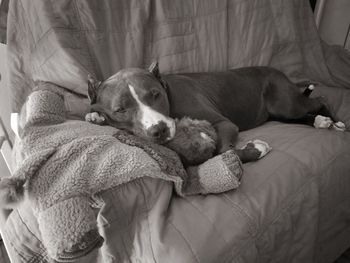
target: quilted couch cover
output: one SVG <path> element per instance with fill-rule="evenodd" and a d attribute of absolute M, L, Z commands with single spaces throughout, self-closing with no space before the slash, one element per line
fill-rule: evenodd
<path fill-rule="evenodd" d="M 66 89 L 65 102 L 71 118 L 81 118 L 88 110 L 86 81 L 88 72 L 103 80 L 123 67 L 146 67 L 154 58 L 160 62 L 161 71 L 165 73 L 183 72 L 216 71 L 251 65 L 270 65 L 283 71 L 294 81 L 312 81 L 320 84 L 314 95 L 325 95 L 334 114 L 350 126 L 350 55 L 339 48 L 326 46 L 318 37 L 308 0 L 125 0 L 60 0 L 12 0 L 9 7 L 7 33 L 9 55 L 10 83 L 13 94 L 13 111 L 19 111 L 37 80 L 55 83 L 58 89 Z M 260 161 L 244 165 L 244 175 L 239 189 L 216 195 L 196 196 L 183 198 L 174 195 L 172 183 L 150 178 L 139 179 L 101 193 L 95 206 L 101 234 L 105 240 L 103 246 L 87 252 L 85 256 L 73 254 L 70 260 L 80 262 L 277 262 L 331 262 L 350 245 L 350 133 L 315 129 L 303 126 L 270 122 L 258 128 L 241 133 L 240 144 L 252 139 L 266 140 L 274 150 Z M 43 245 L 35 217 L 28 207 L 24 205 L 11 213 L 4 228 L 4 236 L 10 255 L 15 262 L 51 262 Z"/>

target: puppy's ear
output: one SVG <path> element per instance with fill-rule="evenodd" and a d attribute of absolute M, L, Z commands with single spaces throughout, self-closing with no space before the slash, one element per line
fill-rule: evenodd
<path fill-rule="evenodd" d="M 99 81 L 94 77 L 92 75 L 88 74 L 88 97 L 90 101 L 90 104 L 92 104 L 96 103 L 97 93 L 98 87 L 100 86 L 101 82 L 102 81 Z"/>
<path fill-rule="evenodd" d="M 149 67 L 149 72 L 151 72 L 156 78 L 160 79 L 160 74 L 158 61 L 154 61 Z"/>

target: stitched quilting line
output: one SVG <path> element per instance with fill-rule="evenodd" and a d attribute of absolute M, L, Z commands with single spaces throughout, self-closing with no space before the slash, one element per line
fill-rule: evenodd
<path fill-rule="evenodd" d="M 37 253 L 31 250 L 31 252 L 33 252 L 33 255 L 30 255 L 30 258 L 28 262 L 28 259 L 23 252 L 18 250 L 18 246 L 15 246 L 13 242 L 9 239 L 7 237 L 7 239 L 13 250 L 22 260 L 24 262 L 30 263 L 47 262 L 46 250 L 42 250 L 38 253 Z M 45 260 L 43 261 L 40 260 Z"/>
<path fill-rule="evenodd" d="M 228 244 L 226 240 L 225 240 L 220 232 L 217 228 L 214 222 L 204 213 L 195 205 L 189 200 L 187 199 L 189 198 L 184 197 L 183 199 L 188 203 L 194 208 L 204 217 L 210 222 L 212 226 L 215 230 L 216 232 L 220 234 L 220 236 L 225 243 L 226 244 Z"/>
<path fill-rule="evenodd" d="M 263 8 L 267 8 L 266 4 L 264 3 L 263 5 L 256 7 L 252 8 L 251 6 L 249 7 L 247 12 L 240 12 L 239 15 L 244 16 L 242 15 L 246 16 L 248 13 L 257 12 L 257 9 Z M 228 9 L 227 10 L 228 14 L 233 12 L 234 13 L 233 15 L 236 19 L 237 15 L 235 12 L 234 12 L 238 5 L 242 4 L 243 3 L 247 3 L 247 1 L 245 0 L 242 1 L 238 3 L 234 3 L 230 8 L 230 5 Z M 246 50 L 246 47 L 244 42 L 242 41 L 239 42 L 240 46 L 240 50 Z M 228 35 L 228 39 L 229 39 L 233 36 L 230 35 L 229 37 Z M 241 63 L 241 61 L 240 61 L 239 61 L 234 64 Z M 261 49 L 259 49 L 259 52 L 261 52 Z M 227 24 L 230 25 L 230 24 L 231 23 Z"/>
<path fill-rule="evenodd" d="M 193 51 L 196 56 L 195 57 L 195 64 L 192 64 L 192 66 L 202 64 L 200 65 L 205 65 L 204 61 L 203 60 L 202 56 L 197 56 L 200 45 L 199 43 L 201 43 L 201 42 L 198 35 L 198 30 L 193 30 L 193 34 L 196 41 L 194 45 L 196 47 L 190 51 Z M 192 20 L 192 25 L 193 23 L 195 28 L 195 21 Z M 199 64 L 199 59 L 201 60 Z M 195 52 L 196 51 L 198 52 Z"/>
<path fill-rule="evenodd" d="M 162 40 L 164 40 L 170 38 L 183 36 L 194 35 L 198 31 L 194 30 L 196 21 L 195 22 L 196 18 L 204 17 L 208 17 L 212 15 L 216 15 L 217 13 L 221 13 L 225 11 L 224 9 L 217 12 L 212 13 L 208 15 L 206 15 L 190 17 L 187 20 L 183 21 L 184 20 L 175 21 L 172 23 L 162 23 L 164 24 L 153 22 L 153 26 L 159 26 L 177 24 L 175 25 L 187 23 L 191 23 L 191 30 L 189 33 L 172 35 L 167 37 L 156 38 L 154 41 L 153 38 L 149 44 L 153 44 Z"/>
<path fill-rule="evenodd" d="M 149 237 L 151 251 L 154 262 L 157 262 L 157 259 L 156 261 L 153 247 L 152 237 L 152 233 L 150 225 L 149 214 L 150 209 L 149 206 L 148 201 L 145 194 L 143 187 L 140 185 L 141 192 L 145 201 L 145 203 L 147 210 L 147 215 L 146 215 L 148 227 Z"/>
<path fill-rule="evenodd" d="M 32 263 L 38 262 L 37 259 L 43 260 L 47 261 L 47 251 L 42 242 L 29 228 L 25 223 L 22 217 L 18 211 L 17 212 L 19 217 L 21 221 L 25 226 L 32 236 L 36 238 L 39 243 L 39 250 L 38 252 L 31 250 L 34 254 L 35 255 L 30 262 L 34 262 Z"/>
<path fill-rule="evenodd" d="M 194 251 L 190 243 L 184 236 L 182 233 L 171 221 L 167 220 L 167 221 L 169 224 L 170 225 L 176 230 L 176 232 L 180 234 L 180 235 L 183 239 L 190 250 L 193 256 L 193 257 L 196 261 L 196 262 L 200 263 L 198 256 Z"/>
<path fill-rule="evenodd" d="M 18 217 L 23 225 L 24 225 L 29 233 L 40 243 L 40 247 L 43 248 L 44 248 L 44 247 L 40 239 L 30 230 L 28 226 L 24 221 L 21 215 L 18 210 L 16 210 Z"/>
<path fill-rule="evenodd" d="M 231 207 L 236 209 L 243 217 L 247 219 L 247 223 L 249 228 L 249 232 L 251 236 L 254 236 L 254 232 L 255 233 L 257 228 L 256 227 L 253 219 L 246 210 L 241 207 L 231 200 L 227 194 L 226 193 L 222 193 L 222 197 L 229 203 Z M 229 210 L 234 214 L 235 211 L 233 210 Z"/>
<path fill-rule="evenodd" d="M 176 38 L 184 37 L 184 38 L 188 37 L 192 35 L 194 35 L 195 31 L 190 31 L 192 32 L 186 33 L 180 34 L 182 33 L 177 34 L 173 34 L 169 36 L 166 36 L 159 38 L 156 39 L 151 41 L 150 42 L 145 44 L 146 47 L 148 47 L 158 42 L 163 41 L 167 39 Z M 150 56 L 151 56 L 151 54 L 147 55 Z"/>
<path fill-rule="evenodd" d="M 242 58 L 241 60 L 235 61 L 235 65 L 239 64 L 248 60 L 254 59 L 255 57 L 260 56 L 261 56 L 263 50 L 264 51 L 265 51 L 269 49 L 279 49 L 284 46 L 286 46 L 289 44 L 296 44 L 303 43 L 316 42 L 314 41 L 318 39 L 316 38 L 309 38 L 311 39 L 299 41 L 295 40 L 282 41 L 277 43 L 275 43 L 266 47 L 262 49 L 258 49 L 260 50 L 255 53 L 247 57 Z M 281 67 L 281 64 L 278 66 Z M 305 46 L 307 45 L 305 44 L 304 44 Z M 275 55 L 277 54 L 276 52 Z"/>
<path fill-rule="evenodd" d="M 264 228 L 257 232 L 257 234 L 253 239 L 249 240 L 239 248 L 239 251 L 242 251 L 242 252 L 239 252 L 239 255 L 242 255 L 243 252 L 242 250 L 244 250 L 250 245 L 255 242 L 255 238 L 258 238 L 265 233 L 265 232 L 271 225 L 274 222 L 279 219 L 282 213 L 281 211 L 284 211 L 292 205 L 293 205 L 293 201 L 299 196 L 299 193 L 304 192 L 304 188 L 308 185 L 313 181 L 318 179 L 317 175 L 313 174 L 310 179 L 305 182 L 293 196 L 293 197 L 289 198 L 288 202 L 286 201 L 285 203 L 290 203 L 285 207 L 280 209 L 278 214 L 269 221 Z M 323 169 L 325 170 L 325 168 L 329 166 L 337 157 L 347 151 L 348 151 L 348 147 L 350 147 L 350 142 L 342 151 L 338 152 L 337 156 L 333 158 L 326 164 L 325 164 Z M 321 173 L 321 169 L 315 172 L 318 174 Z M 232 259 L 237 256 L 235 255 L 230 259 L 234 260 Z"/>
<path fill-rule="evenodd" d="M 337 152 L 325 163 L 324 162 L 322 163 L 320 168 L 315 172 L 317 173 L 324 172 L 324 171 L 329 165 L 331 163 L 337 158 L 338 158 L 338 156 L 343 154 L 347 152 L 350 147 L 350 143 L 347 143 L 347 145 L 342 147 L 342 149 Z M 294 159 L 307 168 L 308 166 L 297 159 L 292 155 L 287 152 L 282 151 L 284 152 L 284 153 Z M 307 137 L 312 137 L 315 135 L 313 134 L 309 134 L 311 135 Z M 323 163 L 323 167 L 322 165 Z"/>
<path fill-rule="evenodd" d="M 130 35 L 129 33 L 130 37 L 132 43 L 133 49 L 134 50 L 136 55 L 136 59 L 139 61 L 141 61 L 141 59 L 139 53 L 140 52 L 142 53 L 143 51 L 144 50 L 140 51 L 137 49 L 136 48 L 135 42 L 135 38 L 133 33 L 136 31 L 132 30 L 131 29 Z M 142 54 L 140 55 L 142 56 Z"/>
<path fill-rule="evenodd" d="M 187 50 L 182 51 L 169 54 L 168 54 L 161 56 L 160 57 L 160 58 L 164 58 L 172 56 L 179 55 L 189 52 L 192 52 L 198 48 L 196 47 L 192 48 L 191 48 Z"/>
<path fill-rule="evenodd" d="M 119 196 L 115 191 L 123 191 L 123 189 L 115 189 L 118 187 L 123 187 L 124 185 L 120 186 L 115 186 L 103 191 L 103 192 L 108 191 L 108 201 L 106 202 L 111 202 L 112 198 L 111 197 L 114 199 L 111 205 L 109 205 L 109 209 L 112 209 L 113 214 L 117 215 L 121 214 L 116 211 L 116 209 L 114 204 L 121 204 Z M 131 257 L 126 246 L 131 246 L 132 244 L 131 240 L 132 240 L 130 236 L 129 231 L 124 231 L 126 240 L 124 242 L 124 238 L 121 238 L 121 244 L 123 249 L 119 252 L 122 254 L 122 253 L 126 254 L 127 258 L 130 259 Z M 102 228 L 104 228 L 113 224 L 113 223 L 123 221 L 118 218 L 121 218 L 117 216 L 112 220 L 107 219 L 107 217 L 103 216 L 108 222 L 105 224 L 101 225 Z M 122 218 L 127 218 L 126 214 L 123 208 L 122 208 L 118 210 L 118 211 L 122 211 L 121 213 L 122 214 Z"/>
<path fill-rule="evenodd" d="M 301 186 L 299 187 L 302 188 L 311 181 L 315 176 L 317 180 L 317 175 L 315 175 L 323 172 L 329 167 L 329 163 L 333 163 L 332 162 L 339 156 L 339 152 L 336 157 L 331 158 L 330 161 L 321 168 L 319 169 L 314 173 L 312 173 L 310 169 L 307 165 L 296 158 L 292 155 L 287 152 L 279 150 L 274 150 L 276 151 L 280 151 L 280 152 L 285 154 L 298 163 L 306 170 L 309 170 L 308 174 L 311 174 L 311 178 Z M 280 205 L 282 211 L 283 209 L 282 207 L 286 206 L 286 203 L 290 203 L 292 199 L 287 199 Z M 300 193 L 300 191 L 297 191 L 295 195 L 293 196 L 293 200 L 296 195 Z M 342 155 L 346 150 L 346 149 L 342 151 L 341 152 Z M 256 234 L 259 235 L 259 232 L 263 232 L 261 231 L 260 231 Z M 278 217 L 278 215 L 277 215 L 272 218 L 277 217 Z M 275 171 L 273 174 L 274 174 L 277 172 Z M 273 176 L 272 174 L 270 177 Z M 350 148 L 350 143 L 349 146 Z"/>
<path fill-rule="evenodd" d="M 114 197 L 112 198 L 119 199 L 115 202 L 113 202 L 113 204 L 115 203 L 120 204 L 121 200 L 119 196 L 115 191 L 128 191 L 128 189 L 126 189 L 126 185 L 134 184 L 138 186 L 137 187 L 142 189 L 143 185 L 142 184 L 139 180 L 143 180 L 143 178 L 139 178 L 122 185 L 112 187 L 104 191 L 108 191 L 112 190 L 110 194 Z M 128 257 L 130 260 L 131 256 L 127 251 L 126 246 L 126 243 L 128 246 L 132 245 L 132 239 L 130 233 L 125 231 L 125 236 L 128 240 L 127 239 L 125 243 L 122 239 L 122 244 L 124 248 L 124 252 Z M 112 220 L 108 221 L 109 224 L 113 224 L 115 222 L 121 221 L 119 217 Z M 126 213 L 124 209 L 121 209 L 123 215 L 122 216 L 123 218 L 127 218 Z M 113 211 L 115 211 L 115 205 L 112 205 Z M 151 251 L 153 255 L 153 249 L 151 244 Z M 147 213 L 149 212 L 149 208 L 147 206 Z M 111 199 L 110 195 L 108 193 L 108 198 Z M 149 225 L 149 221 L 147 217 L 147 221 Z M 145 197 L 143 193 L 144 199 Z M 124 189 L 121 188 L 124 187 Z"/>
<path fill-rule="evenodd" d="M 205 14 L 199 15 L 193 16 L 195 15 L 190 15 L 181 17 L 173 18 L 167 18 L 163 20 L 152 20 L 150 21 L 150 25 L 155 25 L 160 26 L 170 24 L 170 25 L 175 24 L 187 22 L 196 20 L 201 19 L 212 16 L 217 15 L 220 13 L 222 13 L 226 12 L 226 9 L 222 8 L 224 9 L 219 9 L 215 11 Z"/>
<path fill-rule="evenodd" d="M 310 185 L 313 181 L 316 181 L 317 177 L 315 176 L 313 176 L 302 185 L 298 191 L 294 194 L 293 198 L 288 200 L 288 201 L 284 202 L 289 204 L 283 206 L 279 211 L 277 215 L 275 215 L 271 221 L 267 223 L 265 227 L 261 229 L 262 230 L 258 232 L 255 238 L 257 239 L 261 238 L 261 237 L 266 231 L 269 228 L 275 223 L 283 216 L 283 212 L 288 211 L 291 206 L 295 205 L 295 201 L 300 195 L 305 193 L 306 192 L 305 188 Z"/>
<path fill-rule="evenodd" d="M 95 66 L 98 65 L 98 64 L 95 58 L 95 57 L 92 56 L 92 53 L 90 48 L 88 39 L 85 32 L 81 30 L 80 34 L 84 37 L 86 45 L 84 45 L 87 51 L 89 58 L 90 66 L 89 64 L 90 69 L 93 69 L 95 73 L 99 72 L 99 76 L 101 76 L 103 75 L 101 71 Z M 76 16 L 77 14 L 77 19 L 79 24 L 79 28 L 82 29 L 84 28 L 81 17 L 79 9 L 77 4 L 77 0 L 73 0 L 73 5 Z"/>
<path fill-rule="evenodd" d="M 244 14 L 252 12 L 257 12 L 255 11 L 266 7 L 267 5 L 266 3 L 268 0 L 264 2 L 260 0 L 256 0 L 255 3 L 259 3 L 260 1 L 260 5 L 256 6 L 258 5 L 250 4 L 250 5 L 247 12 L 241 12 L 241 14 Z M 242 3 L 246 4 L 248 2 L 245 0 L 238 1 L 236 0 L 230 1 L 233 2 L 232 5 L 229 5 L 229 9 L 232 10 L 233 10 L 239 5 L 244 4 Z M 251 3 L 250 1 L 249 3 Z"/>
<path fill-rule="evenodd" d="M 234 255 L 232 254 L 231 260 L 240 256 L 243 254 L 243 250 L 244 250 L 249 246 L 252 244 L 255 244 L 255 240 L 259 239 L 265 232 L 268 229 L 272 226 L 274 222 L 275 222 L 282 216 L 284 216 L 281 214 L 294 204 L 293 202 L 294 200 L 298 195 L 294 195 L 292 200 L 289 205 L 280 209 L 278 215 L 271 220 L 271 221 L 266 223 L 266 227 L 262 230 L 257 232 L 257 234 L 251 238 L 252 239 L 246 241 L 243 245 L 239 247 L 238 251 L 238 255 Z M 304 188 L 307 185 L 315 179 L 316 178 L 312 177 L 303 185 L 297 193 L 299 194 Z"/>
<path fill-rule="evenodd" d="M 12 212 L 16 212 L 19 219 L 21 223 L 27 230 L 31 235 L 34 238 L 38 241 L 39 245 L 39 251 L 33 251 L 31 248 L 30 250 L 34 256 L 30 262 L 37 262 L 37 259 L 43 259 L 47 257 L 47 253 L 46 249 L 43 245 L 40 239 L 32 232 L 24 221 L 18 210 Z M 12 246 L 20 257 L 23 258 L 24 256 L 14 245 L 11 241 L 10 242 Z M 26 261 L 27 261 L 27 259 L 23 259 Z"/>
<path fill-rule="evenodd" d="M 128 230 L 125 234 L 126 238 L 128 238 L 127 242 L 129 243 L 128 246 L 132 246 L 132 238 L 129 231 Z M 122 244 L 124 247 L 124 253 L 127 254 L 127 255 L 130 260 L 131 256 L 126 248 L 126 245 L 124 241 L 125 240 L 122 240 Z M 117 198 L 119 202 L 115 202 L 121 204 L 119 194 L 118 194 L 113 191 L 112 193 L 113 197 Z M 123 216 L 123 218 L 127 218 L 127 214 L 124 209 L 124 208 L 121 209 Z M 123 191 L 128 191 L 128 189 L 126 189 L 125 185 L 122 185 L 120 186 L 125 188 L 123 189 L 118 189 L 118 192 Z M 130 182 L 128 183 L 131 183 L 138 184 L 140 188 L 140 185 L 137 179 Z M 112 223 L 119 220 L 117 219 L 114 220 L 109 222 Z M 115 206 L 113 204 L 113 210 L 116 212 Z M 119 186 L 116 186 L 114 190 L 117 190 L 115 189 Z M 120 219 L 119 221 L 121 221 Z"/>
<path fill-rule="evenodd" d="M 328 169 L 331 169 L 330 165 L 326 165 L 323 170 L 322 173 L 323 171 L 323 173 L 328 171 Z M 327 190 L 331 190 L 337 187 L 333 185 L 332 187 L 327 186 Z M 331 163 L 335 161 L 340 155 L 338 155 Z M 350 156 L 350 152 L 345 155 Z M 344 153 L 340 154 L 343 155 L 344 155 Z M 350 143 L 349 146 L 350 148 Z M 350 197 L 350 192 L 349 195 Z M 321 184 L 320 186 L 322 186 Z M 328 212 L 330 212 L 329 210 Z"/>
<path fill-rule="evenodd" d="M 23 5 L 22 0 L 18 1 L 22 9 L 22 12 L 25 13 L 26 13 L 26 9 L 25 9 Z M 30 33 L 32 40 L 33 43 L 34 41 L 34 35 L 30 27 L 29 28 Z M 27 24 L 30 24 L 27 18 L 30 16 L 27 14 L 26 15 L 26 17 L 25 15 L 27 22 Z M 12 8 L 8 9 L 11 10 L 11 9 Z"/>
<path fill-rule="evenodd" d="M 276 31 L 277 43 L 276 43 L 265 48 L 264 50 L 271 49 L 277 46 L 281 47 L 286 44 L 291 42 L 292 43 L 297 42 L 296 40 L 294 41 L 285 41 L 281 42 L 280 35 L 278 31 Z M 239 61 L 235 62 L 235 66 L 237 64 L 239 64 L 247 60 L 252 59 L 257 56 L 260 55 L 261 55 L 261 51 L 259 48 L 259 52 L 248 57 L 244 58 Z M 269 4 L 270 8 L 269 10 L 273 11 L 272 6 L 273 5 L 270 1 Z M 310 42 L 312 40 L 316 39 L 314 36 L 313 38 L 307 39 L 306 42 Z M 277 16 L 273 16 L 273 22 L 276 26 L 276 21 L 275 17 Z M 270 16 L 267 20 L 269 19 L 271 20 Z M 303 41 L 298 41 L 298 43 L 301 42 Z M 264 7 L 266 6 L 265 4 Z M 317 38 L 318 40 L 318 35 Z M 304 19 L 306 19 L 305 17 Z"/>
<path fill-rule="evenodd" d="M 163 71 L 163 74 L 168 74 L 175 73 L 175 71 L 178 72 L 183 72 L 187 70 L 188 69 L 192 69 L 192 65 L 189 65 L 184 67 L 178 68 L 175 69 L 177 70 L 172 70 L 174 69 L 167 71 Z"/>

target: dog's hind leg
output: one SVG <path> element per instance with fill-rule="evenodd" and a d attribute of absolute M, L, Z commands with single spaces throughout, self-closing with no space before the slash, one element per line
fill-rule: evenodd
<path fill-rule="evenodd" d="M 290 88 L 287 94 L 283 94 L 274 100 L 274 101 L 269 98 L 266 99 L 267 109 L 271 119 L 280 121 L 288 123 L 293 123 L 304 124 L 318 128 L 333 128 L 336 130 L 345 131 L 345 125 L 341 122 L 335 119 L 332 115 L 322 97 L 310 98 L 302 94 L 295 92 Z"/>
<path fill-rule="evenodd" d="M 315 88 L 313 84 L 312 84 L 305 88 L 304 92 L 303 90 L 303 95 L 307 97 L 309 97 L 312 92 L 314 89 Z"/>
<path fill-rule="evenodd" d="M 322 97 L 315 98 L 307 98 L 306 102 L 302 102 L 298 105 L 306 111 L 308 112 L 305 115 L 295 121 L 299 123 L 307 124 L 316 128 L 321 129 L 327 128 L 336 130 L 341 131 L 345 131 L 346 128 L 344 123 L 336 119 L 331 113 L 327 106 Z"/>

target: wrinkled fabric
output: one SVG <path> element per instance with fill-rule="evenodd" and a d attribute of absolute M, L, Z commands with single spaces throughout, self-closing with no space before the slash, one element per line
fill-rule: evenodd
<path fill-rule="evenodd" d="M 6 44 L 7 30 L 7 17 L 9 5 L 9 0 L 2 0 L 0 4 L 0 43 Z"/>
<path fill-rule="evenodd" d="M 19 0 L 10 2 L 8 31 L 10 82 L 13 94 L 13 110 L 18 111 L 37 80 L 49 81 L 66 89 L 65 103 L 71 117 L 81 118 L 87 110 L 87 72 L 103 80 L 123 67 L 145 67 L 155 59 L 159 60 L 161 72 L 167 73 L 182 72 L 215 71 L 253 65 L 269 65 L 281 70 L 295 82 L 311 80 L 329 87 L 317 86 L 312 95 L 324 94 L 335 115 L 347 122 L 350 118 L 349 84 L 350 60 L 348 53 L 343 50 L 323 45 L 318 37 L 312 13 L 307 0 L 190 0 L 101 1 L 97 0 L 83 1 L 65 0 L 59 1 Z M 267 156 L 257 162 L 245 164 L 241 187 L 236 190 L 221 194 L 180 198 L 174 195 L 172 183 L 150 178 L 141 178 L 116 188 L 106 189 L 100 196 L 95 208 L 98 218 L 99 232 L 105 240 L 104 245 L 83 258 L 81 262 L 240 262 L 333 262 L 350 244 L 350 191 L 350 139 L 349 132 L 344 133 L 296 125 L 272 122 L 240 134 L 240 145 L 250 140 L 263 139 L 274 148 Z M 25 205 L 10 215 L 4 237 L 12 244 L 9 249 L 16 257 L 17 262 L 48 262 L 47 252 L 43 247 L 35 219 Z"/>
<path fill-rule="evenodd" d="M 138 1 L 110 0 L 106 1 L 94 0 L 82 1 L 66 0 L 62 1 L 21 0 L 10 2 L 8 29 L 10 86 L 12 87 L 12 110 L 19 113 L 21 106 L 38 80 L 52 82 L 85 97 L 87 93 L 87 73 L 91 74 L 102 80 L 112 75 L 119 70 L 126 67 L 147 67 L 154 60 L 158 60 L 162 73 L 216 71 L 246 66 L 269 65 L 281 70 L 295 81 L 310 80 L 333 86 L 350 87 L 350 81 L 339 76 L 345 72 L 349 72 L 350 55 L 343 50 L 339 53 L 322 44 L 317 32 L 308 0 L 240 0 L 160 1 L 154 0 Z M 341 55 L 342 62 L 338 60 L 329 61 L 332 54 Z"/>

